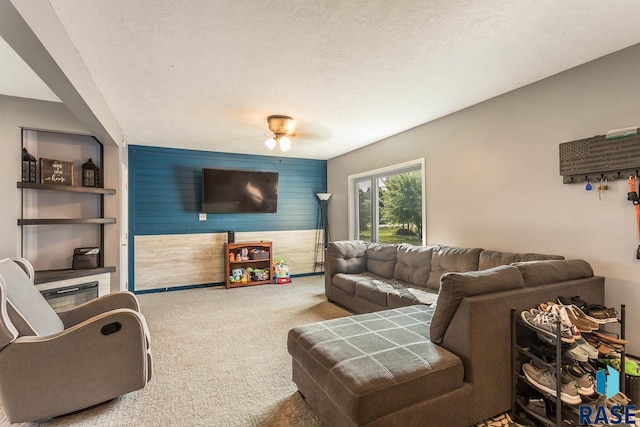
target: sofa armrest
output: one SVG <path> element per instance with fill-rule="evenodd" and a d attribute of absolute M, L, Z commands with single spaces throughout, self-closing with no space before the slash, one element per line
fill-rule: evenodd
<path fill-rule="evenodd" d="M 506 411 L 510 408 L 511 360 L 511 309 L 514 308 L 518 314 L 523 310 L 528 310 L 543 302 L 556 300 L 557 296 L 578 295 L 595 303 L 604 303 L 604 278 L 597 276 L 592 277 L 467 297 L 463 298 L 448 327 L 444 334 L 441 346 L 460 357 L 464 366 L 465 381 L 474 384 L 474 419 L 485 419 L 497 413 Z"/>
<path fill-rule="evenodd" d="M 95 316 L 112 310 L 124 308 L 139 312 L 139 306 L 138 301 L 135 295 L 128 291 L 121 291 L 108 294 L 69 309 L 61 310 L 56 311 L 64 325 L 65 329 L 78 324 Z"/>
<path fill-rule="evenodd" d="M 366 252 L 368 245 L 366 242 L 358 240 L 356 241 L 346 241 L 335 241 L 329 243 L 325 253 L 325 267 L 324 271 L 325 279 L 325 292 L 328 299 L 332 300 L 331 294 L 332 282 L 333 276 L 338 273 L 352 273 L 356 274 L 366 272 Z"/>

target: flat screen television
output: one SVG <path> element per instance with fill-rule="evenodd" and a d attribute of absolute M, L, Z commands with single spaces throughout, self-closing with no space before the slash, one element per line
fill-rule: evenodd
<path fill-rule="evenodd" d="M 209 169 L 205 168 L 202 172 L 202 213 L 248 213 L 252 212 L 267 213 L 277 213 L 278 172 L 269 172 L 221 169 Z"/>

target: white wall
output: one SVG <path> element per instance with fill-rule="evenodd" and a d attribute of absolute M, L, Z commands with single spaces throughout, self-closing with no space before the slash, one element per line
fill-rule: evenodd
<path fill-rule="evenodd" d="M 350 238 L 347 227 L 347 177 L 352 174 L 424 157 L 426 162 L 427 242 L 470 247 L 475 246 L 499 250 L 549 253 L 588 260 L 597 274 L 606 277 L 606 302 L 610 305 L 627 304 L 627 332 L 632 342 L 628 348 L 631 353 L 640 354 L 640 260 L 635 259 L 638 237 L 634 207 L 626 199 L 628 181 L 609 182 L 610 191 L 604 192 L 600 201 L 596 191 L 587 192 L 581 184 L 564 185 L 559 174 L 559 143 L 603 134 L 612 129 L 640 125 L 640 44 L 413 129 L 351 153 L 328 160 L 328 191 L 334 194 L 330 203 L 331 234 L 334 240 Z"/>

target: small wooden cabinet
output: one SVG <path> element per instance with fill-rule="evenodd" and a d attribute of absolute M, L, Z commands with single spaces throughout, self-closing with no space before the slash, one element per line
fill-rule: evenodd
<path fill-rule="evenodd" d="M 225 244 L 224 257 L 225 255 L 225 284 L 227 289 L 237 287 L 267 284 L 272 283 L 272 242 L 261 241 L 259 242 L 249 242 L 229 243 Z"/>

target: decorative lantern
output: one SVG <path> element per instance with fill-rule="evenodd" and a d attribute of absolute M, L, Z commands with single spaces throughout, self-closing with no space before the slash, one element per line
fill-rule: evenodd
<path fill-rule="evenodd" d="M 22 152 L 22 182 L 36 182 L 36 158 L 28 152 L 26 148 L 23 147 Z"/>
<path fill-rule="evenodd" d="M 89 187 L 97 187 L 97 168 L 90 158 L 87 162 L 82 165 L 82 186 Z"/>

